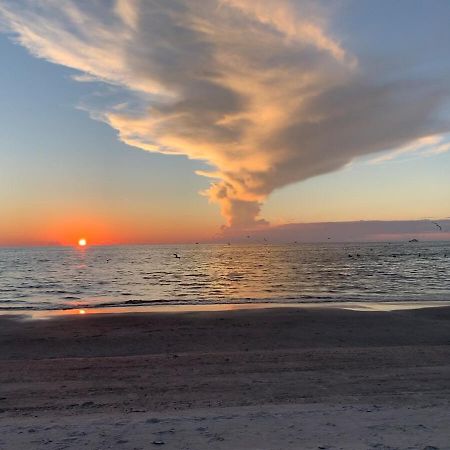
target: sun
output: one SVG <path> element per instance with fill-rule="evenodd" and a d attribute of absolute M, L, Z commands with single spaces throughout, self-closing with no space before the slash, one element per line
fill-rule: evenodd
<path fill-rule="evenodd" d="M 84 238 L 80 238 L 78 241 L 78 245 L 81 247 L 85 247 L 87 244 L 87 240 Z"/>

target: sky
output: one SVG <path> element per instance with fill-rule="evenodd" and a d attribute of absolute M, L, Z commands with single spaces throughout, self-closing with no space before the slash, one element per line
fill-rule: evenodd
<path fill-rule="evenodd" d="M 96 244 L 127 243 L 190 242 L 241 236 L 250 232 L 275 235 L 288 224 L 376 221 L 380 236 L 389 234 L 390 222 L 412 223 L 450 218 L 450 53 L 450 3 L 445 0 L 353 1 L 319 2 L 292 0 L 128 0 L 62 1 L 0 0 L 0 215 L 0 245 L 71 244 L 83 237 Z M 298 227 L 299 240 L 306 229 Z M 324 230 L 316 239 L 326 239 Z"/>

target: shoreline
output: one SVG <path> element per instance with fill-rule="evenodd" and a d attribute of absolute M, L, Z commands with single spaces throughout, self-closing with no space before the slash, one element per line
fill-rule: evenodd
<path fill-rule="evenodd" d="M 367 449 L 391 448 L 423 450 L 427 445 L 448 450 L 450 432 L 446 419 L 450 405 L 450 311 L 449 307 L 388 311 L 358 311 L 328 308 L 274 308 L 203 312 L 69 315 L 42 320 L 25 320 L 21 317 L 2 315 L 0 321 L 0 446 L 7 450 L 40 449 L 117 448 L 127 450 L 153 448 L 152 442 L 163 441 L 165 449 L 299 449 L 336 448 Z"/>
<path fill-rule="evenodd" d="M 0 316 L 21 316 L 27 319 L 44 319 L 76 315 L 109 314 L 173 313 L 188 313 L 222 311 L 296 308 L 315 309 L 339 309 L 355 311 L 382 312 L 445 307 L 450 306 L 450 300 L 434 300 L 430 301 L 414 300 L 412 301 L 384 301 L 380 302 L 368 301 L 348 301 L 336 302 L 332 301 L 279 303 L 273 302 L 236 303 L 179 304 L 159 305 L 142 305 L 107 307 L 87 307 L 53 310 L 19 310 L 0 310 Z"/>

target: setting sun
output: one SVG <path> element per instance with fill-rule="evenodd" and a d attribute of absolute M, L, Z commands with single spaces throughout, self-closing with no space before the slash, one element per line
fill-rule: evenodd
<path fill-rule="evenodd" d="M 78 245 L 82 247 L 83 247 L 87 245 L 87 243 L 86 239 L 82 238 L 80 240 L 79 238 Z"/>

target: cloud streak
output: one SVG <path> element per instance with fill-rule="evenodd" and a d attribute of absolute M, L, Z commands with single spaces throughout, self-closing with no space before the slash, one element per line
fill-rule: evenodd
<path fill-rule="evenodd" d="M 449 136 L 441 135 L 433 135 L 420 138 L 404 146 L 370 160 L 369 164 L 379 164 L 395 160 L 401 156 L 415 154 L 413 155 L 430 156 L 440 154 L 450 151 L 450 143 L 447 141 Z"/>
<path fill-rule="evenodd" d="M 330 243 L 345 242 L 407 241 L 413 239 L 428 241 L 450 240 L 450 221 L 446 219 L 439 219 L 435 220 L 443 227 L 441 231 L 434 225 L 433 220 L 423 220 L 358 221 L 303 223 L 293 223 L 256 229 L 249 235 L 241 230 L 228 230 L 228 234 L 219 236 L 214 242 L 219 242 L 258 243 L 262 244 L 271 243 L 293 243 L 326 242 Z"/>
<path fill-rule="evenodd" d="M 229 228 L 252 228 L 266 223 L 259 215 L 262 202 L 275 189 L 341 168 L 357 157 L 384 150 L 409 147 L 422 139 L 449 131 L 448 123 L 440 119 L 439 112 L 449 95 L 448 80 L 404 79 L 391 74 L 381 77 L 367 72 L 330 31 L 326 16 L 313 2 L 290 0 L 141 0 L 94 1 L 48 0 L 44 2 L 0 0 L 0 15 L 4 28 L 34 55 L 77 70 L 79 82 L 95 80 L 124 88 L 130 100 L 91 111 L 94 117 L 104 121 L 114 128 L 123 142 L 148 151 L 182 155 L 207 162 L 213 169 L 197 173 L 212 178 L 212 184 L 204 194 L 219 205 Z"/>

